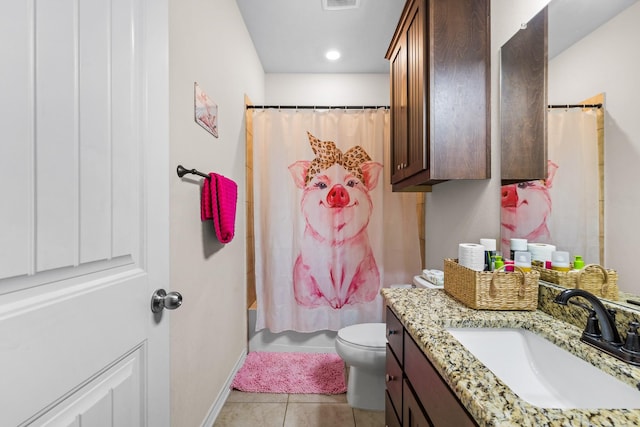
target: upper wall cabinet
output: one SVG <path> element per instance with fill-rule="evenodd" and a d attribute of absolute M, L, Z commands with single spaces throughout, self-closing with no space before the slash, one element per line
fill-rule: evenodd
<path fill-rule="evenodd" d="M 502 184 L 506 184 L 539 179 L 547 179 L 547 126 L 546 119 L 547 97 L 547 33 L 548 17 L 547 6 L 509 40 L 501 49 L 501 77 L 500 100 L 501 122 L 501 176 Z"/>
<path fill-rule="evenodd" d="M 452 179 L 488 179 L 490 175 L 490 47 L 489 0 L 408 0 L 386 56 L 390 61 L 391 87 L 391 180 L 393 191 L 429 191 L 431 185 Z"/>

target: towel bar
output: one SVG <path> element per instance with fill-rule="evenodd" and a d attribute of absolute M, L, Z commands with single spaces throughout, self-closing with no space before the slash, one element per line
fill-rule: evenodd
<path fill-rule="evenodd" d="M 177 165 L 177 174 L 180 178 L 187 174 L 193 174 L 201 176 L 207 179 L 210 179 L 210 176 L 195 169 L 190 169 L 190 170 L 185 168 L 181 165 Z"/>

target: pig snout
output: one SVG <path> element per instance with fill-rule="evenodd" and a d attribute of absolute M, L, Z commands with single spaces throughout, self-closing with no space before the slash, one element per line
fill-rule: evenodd
<path fill-rule="evenodd" d="M 508 185 L 502 187 L 502 207 L 516 207 L 518 200 L 517 190 L 515 185 Z"/>
<path fill-rule="evenodd" d="M 327 202 L 330 207 L 335 208 L 340 208 L 345 207 L 349 204 L 350 200 L 349 194 L 345 188 L 342 185 L 338 184 L 332 187 L 327 196 Z"/>

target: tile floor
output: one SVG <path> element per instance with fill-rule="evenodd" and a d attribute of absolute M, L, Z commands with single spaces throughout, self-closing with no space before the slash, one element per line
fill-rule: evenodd
<path fill-rule="evenodd" d="M 347 403 L 345 394 L 336 395 L 247 393 L 233 390 L 224 405 L 213 427 L 326 427 L 385 427 L 384 411 L 369 411 L 351 408 Z"/>

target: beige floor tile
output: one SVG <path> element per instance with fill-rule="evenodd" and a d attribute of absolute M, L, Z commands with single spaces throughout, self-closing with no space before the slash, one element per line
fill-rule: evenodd
<path fill-rule="evenodd" d="M 320 394 L 289 394 L 289 403 L 300 403 L 347 403 L 346 397 L 346 393 L 341 394 L 330 395 Z"/>
<path fill-rule="evenodd" d="M 353 411 L 354 412 L 355 424 L 356 427 L 385 427 L 385 411 L 372 411 L 357 409 L 354 408 Z"/>
<path fill-rule="evenodd" d="M 334 427 L 354 427 L 355 423 L 352 408 L 345 404 L 321 403 L 288 403 L 285 418 L 284 427 L 325 427 L 329 426 Z"/>
<path fill-rule="evenodd" d="M 272 393 L 253 393 L 243 392 L 236 390 L 232 390 L 226 401 L 227 402 L 243 402 L 266 403 L 286 403 L 288 400 L 288 394 Z"/>
<path fill-rule="evenodd" d="M 287 403 L 237 403 L 227 402 L 223 407 L 215 422 L 213 427 L 246 427 L 251 426 L 280 427 L 283 425 L 283 421 L 287 407 Z"/>

